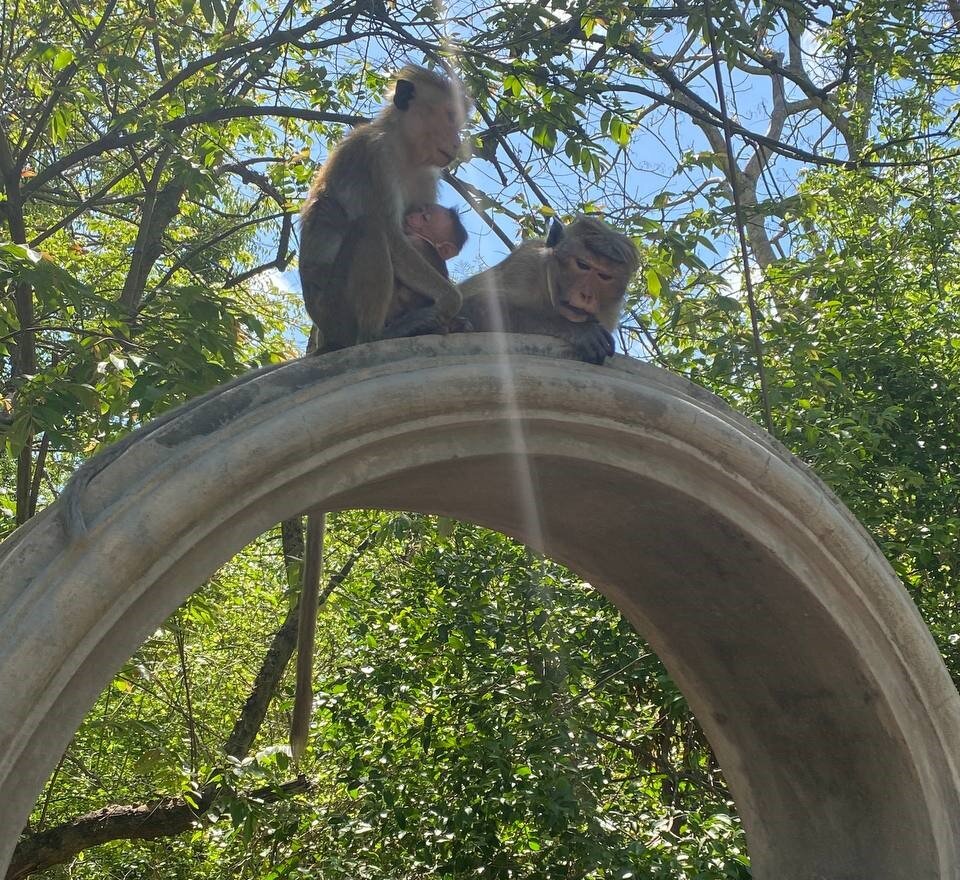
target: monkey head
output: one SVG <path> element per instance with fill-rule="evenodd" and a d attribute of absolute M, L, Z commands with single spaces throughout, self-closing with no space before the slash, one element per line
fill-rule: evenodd
<path fill-rule="evenodd" d="M 628 237 L 615 231 L 597 218 L 581 215 L 566 227 L 555 219 L 545 244 L 551 251 L 551 263 L 548 275 L 550 296 L 553 307 L 560 316 L 573 323 L 598 322 L 611 331 L 616 325 L 627 285 L 639 263 L 636 247 Z"/>
<path fill-rule="evenodd" d="M 414 65 L 408 65 L 399 72 L 394 82 L 392 104 L 386 111 L 395 114 L 404 142 L 419 165 L 443 168 L 450 164 L 460 154 L 462 142 L 460 135 L 469 107 L 462 85 L 455 77 L 445 75 Z"/>

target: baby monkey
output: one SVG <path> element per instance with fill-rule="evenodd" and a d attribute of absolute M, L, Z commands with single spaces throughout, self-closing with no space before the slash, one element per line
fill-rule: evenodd
<path fill-rule="evenodd" d="M 456 209 L 435 204 L 429 204 L 416 207 L 406 213 L 403 222 L 403 231 L 410 243 L 443 278 L 450 278 L 446 263 L 458 255 L 466 242 L 468 235 Z M 410 288 L 397 277 L 385 324 L 386 335 L 390 335 L 391 325 L 409 313 L 430 306 L 430 298 Z M 455 318 L 451 323 L 437 332 L 459 331 L 470 328 L 461 319 Z"/>

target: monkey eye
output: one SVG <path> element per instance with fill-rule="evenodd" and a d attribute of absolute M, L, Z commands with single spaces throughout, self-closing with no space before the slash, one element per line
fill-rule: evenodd
<path fill-rule="evenodd" d="M 599 272 L 598 275 L 600 279 L 605 281 L 612 280 L 613 276 L 610 274 L 602 272 Z"/>
<path fill-rule="evenodd" d="M 585 261 L 581 259 L 577 258 L 576 261 L 577 266 L 582 270 L 589 270 L 592 268 L 590 264 Z"/>

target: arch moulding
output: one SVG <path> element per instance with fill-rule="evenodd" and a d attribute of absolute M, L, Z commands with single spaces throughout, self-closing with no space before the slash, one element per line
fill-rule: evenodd
<path fill-rule="evenodd" d="M 0 545 L 0 872 L 6 866 L 29 810 L 78 725 L 112 675 L 158 625 L 223 562 L 274 523 L 310 508 L 383 507 L 438 513 L 496 528 L 570 566 L 612 600 L 658 652 L 690 703 L 719 758 L 745 825 L 757 880 L 918 880 L 960 877 L 960 698 L 915 607 L 870 538 L 825 485 L 770 437 L 707 392 L 666 372 L 618 357 L 601 369 L 570 360 L 565 346 L 542 338 L 465 334 L 383 342 L 254 372 L 149 425 L 83 466 L 75 488 Z M 68 536 L 66 511 L 73 502 L 82 510 L 87 531 Z"/>

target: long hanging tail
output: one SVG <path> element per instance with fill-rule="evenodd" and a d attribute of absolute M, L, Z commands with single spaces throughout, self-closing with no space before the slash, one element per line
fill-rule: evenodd
<path fill-rule="evenodd" d="M 299 611 L 295 700 L 290 732 L 291 752 L 295 760 L 304 753 L 308 737 L 313 703 L 313 660 L 320 588 L 323 566 L 323 545 L 327 513 L 311 513 L 307 519 L 307 531 Z"/>

